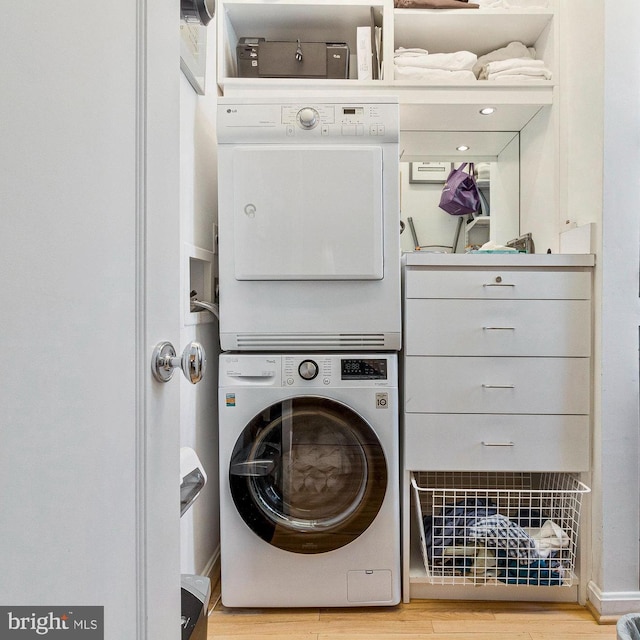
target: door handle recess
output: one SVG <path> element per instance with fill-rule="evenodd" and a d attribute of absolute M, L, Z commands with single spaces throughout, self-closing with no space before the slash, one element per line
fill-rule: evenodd
<path fill-rule="evenodd" d="M 515 443 L 510 441 L 508 442 L 488 442 L 482 441 L 481 444 L 486 447 L 511 447 L 515 446 Z"/>
<path fill-rule="evenodd" d="M 187 380 L 193 384 L 200 382 L 204 376 L 206 368 L 206 354 L 204 348 L 200 343 L 192 342 L 186 346 L 180 358 L 177 357 L 175 349 L 171 343 L 166 341 L 157 344 L 153 351 L 151 364 L 154 378 L 160 382 L 167 382 L 171 379 L 176 368 L 181 368 Z"/>
<path fill-rule="evenodd" d="M 482 387 L 488 389 L 511 389 L 515 388 L 515 385 L 511 384 L 504 385 L 488 384 L 482 384 Z"/>

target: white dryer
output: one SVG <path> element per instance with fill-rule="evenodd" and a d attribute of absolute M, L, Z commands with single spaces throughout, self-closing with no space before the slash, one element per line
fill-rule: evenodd
<path fill-rule="evenodd" d="M 400 294 L 400 214 L 399 209 L 398 104 L 395 98 L 308 99 L 297 101 L 220 97 L 217 124 L 218 150 L 220 304 L 220 336 L 223 351 L 400 350 L 401 343 Z"/>
<path fill-rule="evenodd" d="M 400 601 L 399 432 L 398 417 L 397 354 L 293 355 L 220 354 L 220 396 L 221 582 L 223 604 L 230 607 L 295 607 L 393 605 Z"/>

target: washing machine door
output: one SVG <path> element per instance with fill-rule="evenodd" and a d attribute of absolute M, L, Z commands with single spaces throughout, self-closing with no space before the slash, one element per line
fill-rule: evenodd
<path fill-rule="evenodd" d="M 309 554 L 327 552 L 344 546 L 359 537 L 373 522 L 382 504 L 387 486 L 387 464 L 381 444 L 370 425 L 354 411 L 342 403 L 325 398 L 304 396 L 281 401 L 268 407 L 255 416 L 245 428 L 235 445 L 230 463 L 229 478 L 231 492 L 236 508 L 247 525 L 261 538 L 274 546 L 291 552 Z"/>

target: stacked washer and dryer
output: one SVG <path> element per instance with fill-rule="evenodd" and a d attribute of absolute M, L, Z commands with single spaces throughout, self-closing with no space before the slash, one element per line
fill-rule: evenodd
<path fill-rule="evenodd" d="M 398 103 L 393 98 L 359 99 L 259 100 L 220 98 L 218 111 L 220 315 L 221 353 L 219 370 L 222 602 L 231 607 L 394 605 L 400 601 L 399 429 L 397 352 L 401 347 L 398 167 Z"/>

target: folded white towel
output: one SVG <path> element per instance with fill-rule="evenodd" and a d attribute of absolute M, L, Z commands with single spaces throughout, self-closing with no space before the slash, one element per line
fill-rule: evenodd
<path fill-rule="evenodd" d="M 507 46 L 490 52 L 482 56 L 478 57 L 477 61 L 472 69 L 476 76 L 478 77 L 484 65 L 493 61 L 517 58 L 535 58 L 535 50 L 532 48 L 528 48 L 522 43 L 517 41 L 508 44 Z"/>
<path fill-rule="evenodd" d="M 551 80 L 552 74 L 549 69 L 544 68 L 522 67 L 506 70 L 494 73 L 489 73 L 486 79 L 490 81 L 495 80 L 518 78 L 524 80 Z"/>
<path fill-rule="evenodd" d="M 545 64 L 543 60 L 540 60 L 528 58 L 512 58 L 503 60 L 489 62 L 485 66 L 487 74 L 526 67 L 527 68 L 544 68 Z"/>
<path fill-rule="evenodd" d="M 428 55 L 428 51 L 424 49 L 418 48 L 405 48 L 399 47 L 394 53 L 394 58 L 400 56 L 413 56 Z"/>
<path fill-rule="evenodd" d="M 491 62 L 483 65 L 478 77 L 479 80 L 493 80 L 501 77 L 510 75 L 533 76 L 538 78 L 547 80 L 551 79 L 551 72 L 546 68 L 543 60 L 536 60 L 528 58 L 517 58 Z"/>
<path fill-rule="evenodd" d="M 421 80 L 435 82 L 464 82 L 477 80 L 472 71 L 468 70 L 463 70 L 451 71 L 440 69 L 433 69 L 417 67 L 402 67 L 395 66 L 395 79 L 406 80 Z"/>
<path fill-rule="evenodd" d="M 441 69 L 450 71 L 471 70 L 477 60 L 477 55 L 468 51 L 460 51 L 452 53 L 440 53 L 423 55 L 412 52 L 398 55 L 399 49 L 394 58 L 394 63 L 398 66 L 404 66 L 419 67 L 427 69 Z"/>
<path fill-rule="evenodd" d="M 542 80 L 548 80 L 551 78 L 539 76 L 533 76 L 522 74 L 513 74 L 497 77 L 487 78 L 487 82 L 500 83 L 523 83 L 534 82 Z"/>

